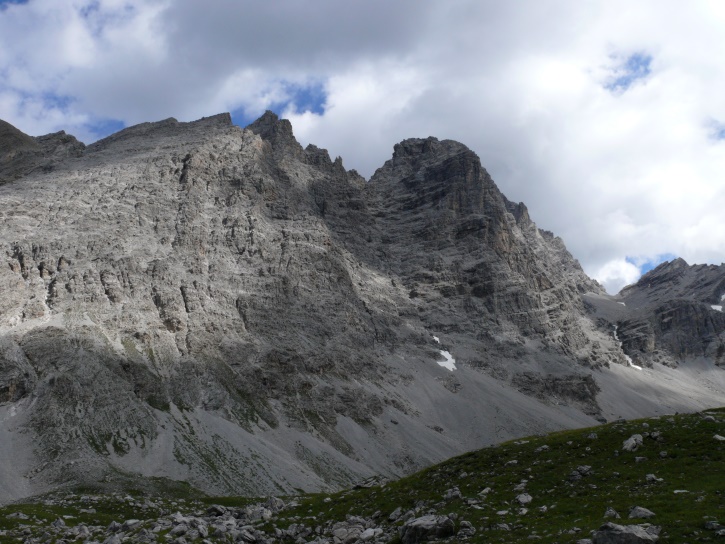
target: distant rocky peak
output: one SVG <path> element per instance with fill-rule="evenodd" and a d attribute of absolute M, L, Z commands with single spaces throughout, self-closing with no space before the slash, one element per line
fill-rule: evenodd
<path fill-rule="evenodd" d="M 394 146 L 393 159 L 399 159 L 408 156 L 414 156 L 422 154 L 430 153 L 438 148 L 439 140 L 434 137 L 429 137 L 424 139 L 416 138 L 412 138 L 404 140 Z"/>
<path fill-rule="evenodd" d="M 640 284 L 648 284 L 654 281 L 671 281 L 677 277 L 682 275 L 689 267 L 689 265 L 683 258 L 677 258 L 671 261 L 666 261 L 662 263 L 642 276 L 637 283 Z"/>
<path fill-rule="evenodd" d="M 117 151 L 135 152 L 143 147 L 147 147 L 153 142 L 161 142 L 174 146 L 194 141 L 203 142 L 212 133 L 218 130 L 228 129 L 234 126 L 229 113 L 222 113 L 190 122 L 181 122 L 172 117 L 160 121 L 143 123 L 131 126 L 87 146 L 86 150 L 91 153 L 110 149 Z"/>
<path fill-rule="evenodd" d="M 462 153 L 473 153 L 468 147 L 459 142 L 451 140 L 440 140 L 434 137 L 428 137 L 424 139 L 418 138 L 406 139 L 395 145 L 392 159 L 393 163 L 397 164 L 401 162 L 420 161 L 424 162 L 431 157 L 437 160 L 443 157 L 456 155 Z"/>
<path fill-rule="evenodd" d="M 293 133 L 292 125 L 290 121 L 286 119 L 280 119 L 274 112 L 267 110 L 261 117 L 246 127 L 248 129 L 270 143 L 275 151 L 280 150 L 293 150 L 298 157 L 303 151 L 301 146 L 297 141 Z"/>
<path fill-rule="evenodd" d="M 10 158 L 20 151 L 36 150 L 38 146 L 37 142 L 31 137 L 19 130 L 11 124 L 0 119 L 0 162 Z"/>

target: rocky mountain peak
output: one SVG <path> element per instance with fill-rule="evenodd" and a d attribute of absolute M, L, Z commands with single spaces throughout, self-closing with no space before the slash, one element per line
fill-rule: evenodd
<path fill-rule="evenodd" d="M 74 137 L 62 131 L 44 136 L 32 137 L 25 134 L 5 121 L 0 120 L 0 185 L 22 177 L 37 169 L 48 171 L 52 170 L 57 164 L 67 158 L 78 157 L 84 152 L 85 146 Z"/>
<path fill-rule="evenodd" d="M 291 152 L 297 157 L 301 156 L 302 148 L 294 136 L 291 123 L 286 119 L 280 119 L 274 112 L 267 110 L 261 117 L 246 127 L 248 129 L 271 143 L 273 149 L 277 152 Z"/>
<path fill-rule="evenodd" d="M 19 130 L 12 125 L 0 119 L 0 161 L 4 163 L 10 159 L 12 155 L 24 151 L 33 151 L 38 150 L 39 146 L 35 139 Z"/>
<path fill-rule="evenodd" d="M 690 265 L 682 258 L 677 258 L 670 261 L 665 261 L 643 275 L 641 277 L 638 282 L 643 284 L 648 283 L 653 281 L 670 279 L 682 274 Z"/>

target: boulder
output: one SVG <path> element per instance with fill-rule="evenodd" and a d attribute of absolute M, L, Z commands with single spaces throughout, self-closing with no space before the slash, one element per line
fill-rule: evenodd
<path fill-rule="evenodd" d="M 630 510 L 629 515 L 629 519 L 635 519 L 639 518 L 644 519 L 655 517 L 655 513 L 645 508 L 639 506 L 635 506 Z"/>
<path fill-rule="evenodd" d="M 413 544 L 421 542 L 425 542 L 432 539 L 443 539 L 454 535 L 455 531 L 455 527 L 453 521 L 447 516 L 428 515 L 412 519 L 405 523 L 400 530 L 401 542 L 404 544 Z"/>
<path fill-rule="evenodd" d="M 626 451 L 635 451 L 643 444 L 643 439 L 642 435 L 638 434 L 634 434 L 628 439 L 623 442 L 622 449 Z"/>
<path fill-rule="evenodd" d="M 592 540 L 594 544 L 643 544 L 657 542 L 659 538 L 660 527 L 636 525 L 625 526 L 608 522 L 598 529 L 594 534 Z"/>

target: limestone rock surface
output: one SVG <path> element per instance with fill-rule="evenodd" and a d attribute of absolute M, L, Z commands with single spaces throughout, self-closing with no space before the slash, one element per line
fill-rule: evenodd
<path fill-rule="evenodd" d="M 455 454 L 501 440 L 556 429 L 594 424 L 630 406 L 629 416 L 655 412 L 664 390 L 674 412 L 713 405 L 722 388 L 696 399 L 653 384 L 648 398 L 639 387 L 620 391 L 616 368 L 627 359 L 609 330 L 587 313 L 586 296 L 605 298 L 600 286 L 587 277 L 559 238 L 536 227 L 524 206 L 505 199 L 474 153 L 460 143 L 432 138 L 404 140 L 369 181 L 313 145 L 303 149 L 294 137 L 290 123 L 269 112 L 245 129 L 233 125 L 227 113 L 184 124 L 174 119 L 132 126 L 86 147 L 64 133 L 32 138 L 6 123 L 0 125 L 0 453 L 0 501 L 17 498 L 66 485 L 174 487 L 182 480 L 211 493 L 265 494 L 332 489 L 378 475 L 397 476 Z M 455 361 L 454 371 L 440 365 L 441 357 Z"/>

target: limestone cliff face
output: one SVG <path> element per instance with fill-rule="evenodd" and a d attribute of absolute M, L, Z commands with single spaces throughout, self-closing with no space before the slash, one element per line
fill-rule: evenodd
<path fill-rule="evenodd" d="M 179 479 L 214 493 L 269 493 L 332 488 L 374 473 L 397 475 L 470 448 L 516 436 L 583 424 L 614 415 L 598 406 L 598 375 L 625 357 L 610 333 L 586 317 L 581 295 L 605 296 L 597 284 L 586 277 L 561 240 L 533 225 L 523 204 L 512 204 L 500 193 L 474 153 L 459 143 L 428 138 L 404 140 L 369 182 L 314 145 L 303 149 L 293 137 L 290 123 L 269 112 L 245 129 L 233 126 L 228 113 L 186 124 L 173 119 L 134 126 L 86 147 L 63 133 L 33 139 L 4 123 L 0 133 L 0 456 L 13 461 L 0 469 L 1 501 L 65 484 L 119 485 L 140 480 L 148 487 Z M 454 372 L 440 366 L 443 350 L 457 360 Z"/>
<path fill-rule="evenodd" d="M 688 265 L 682 258 L 664 263 L 646 274 L 635 284 L 623 289 L 619 296 L 629 310 L 620 327 L 624 350 L 633 358 L 648 366 L 656 360 L 675 365 L 685 361 L 700 358 L 715 360 L 718 365 L 725 365 L 725 315 L 722 311 L 725 297 L 725 265 Z"/>

